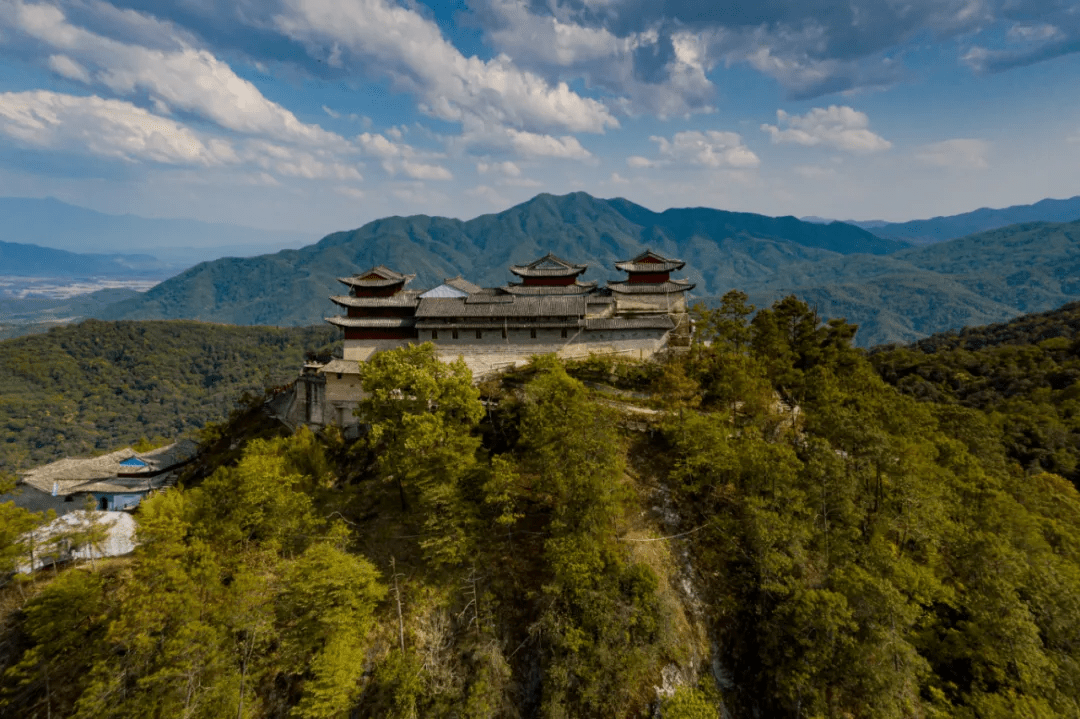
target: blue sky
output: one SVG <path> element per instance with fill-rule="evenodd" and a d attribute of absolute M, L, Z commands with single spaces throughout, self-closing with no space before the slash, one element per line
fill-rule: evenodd
<path fill-rule="evenodd" d="M 0 195 L 51 196 L 106 212 L 187 218 L 310 231 L 314 237 L 388 215 L 423 213 L 466 218 L 507 208 L 540 192 L 586 191 L 601 197 L 623 196 L 654 209 L 698 205 L 776 215 L 903 220 L 1080 195 L 1080 5 L 1057 0 L 837 0 L 702 2 L 698 0 L 408 0 L 0 0 Z"/>

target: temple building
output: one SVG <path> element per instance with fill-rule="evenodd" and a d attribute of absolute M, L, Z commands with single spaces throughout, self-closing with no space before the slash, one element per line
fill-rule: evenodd
<path fill-rule="evenodd" d="M 695 287 L 690 281 L 669 276 L 686 264 L 648 250 L 631 259 L 615 263 L 615 267 L 627 274 L 626 279 L 599 285 L 597 281 L 585 282 L 579 278 L 588 268 L 549 254 L 529 263 L 508 268 L 517 280 L 495 288 L 482 288 L 458 276 L 426 291 L 405 289 L 415 277 L 380 265 L 339 281 L 350 289 L 348 294 L 330 297 L 345 313 L 325 320 L 342 329 L 344 341 L 343 357 L 305 365 L 292 413 L 309 424 L 349 424 L 360 393 L 359 364 L 380 351 L 419 342 L 433 342 L 444 361 L 463 358 L 477 378 L 527 362 L 532 355 L 554 353 L 567 358 L 584 358 L 592 354 L 647 359 L 668 347 L 688 345 L 689 335 L 686 294 Z"/>

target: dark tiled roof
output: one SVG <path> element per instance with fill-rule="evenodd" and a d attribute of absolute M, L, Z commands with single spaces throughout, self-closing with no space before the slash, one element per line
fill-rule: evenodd
<path fill-rule="evenodd" d="M 571 263 L 550 253 L 526 265 L 514 265 L 509 268 L 512 273 L 524 277 L 561 277 L 577 275 L 586 271 L 588 265 L 579 265 Z"/>
<path fill-rule="evenodd" d="M 506 293 L 493 291 L 489 292 L 485 290 L 485 292 L 471 295 L 465 299 L 466 304 L 501 304 L 512 303 L 515 299 L 514 295 Z"/>
<path fill-rule="evenodd" d="M 367 328 L 374 329 L 397 328 L 412 327 L 414 322 L 413 318 L 409 317 L 395 318 L 377 318 L 329 317 L 324 320 L 333 325 L 345 328 Z"/>
<path fill-rule="evenodd" d="M 417 305 L 419 292 L 413 291 L 404 291 L 388 297 L 364 297 L 342 296 L 331 296 L 330 298 L 334 303 L 344 307 L 408 307 Z"/>
<path fill-rule="evenodd" d="M 518 283 L 510 283 L 500 289 L 508 294 L 526 296 L 546 296 L 569 295 L 579 295 L 588 293 L 596 289 L 597 281 L 583 283 L 579 282 L 569 285 L 526 285 Z"/>
<path fill-rule="evenodd" d="M 338 281 L 350 286 L 361 287 L 383 287 L 398 284 L 406 284 L 415 278 L 415 274 L 402 274 L 380 265 L 346 278 L 338 278 Z"/>
<path fill-rule="evenodd" d="M 568 316 L 581 317 L 587 313 L 584 296 L 564 296 L 547 297 L 514 297 L 512 302 L 486 303 L 471 303 L 463 299 L 425 299 L 420 302 L 416 312 L 416 318 L 520 317 L 561 317 Z"/>
<path fill-rule="evenodd" d="M 616 262 L 615 267 L 620 270 L 628 272 L 667 272 L 680 269 L 686 265 L 684 261 L 664 257 L 650 250 L 647 250 L 630 260 Z"/>
<path fill-rule="evenodd" d="M 429 320 L 417 322 L 416 328 L 420 330 L 443 329 L 451 329 L 496 331 L 505 328 L 509 329 L 544 328 L 578 328 L 583 320 L 569 319 L 562 321 L 545 321 L 537 320 L 533 321 L 505 320 L 498 318 L 493 318 L 487 322 L 472 321 L 460 323 L 447 320 Z"/>
<path fill-rule="evenodd" d="M 640 283 L 618 282 L 609 282 L 607 286 L 612 291 L 619 294 L 653 294 L 680 293 L 693 289 L 695 285 L 686 280 L 670 280 L 663 283 Z"/>
<path fill-rule="evenodd" d="M 585 329 L 595 331 L 602 330 L 649 329 L 672 330 L 675 326 L 673 319 L 668 315 L 648 316 L 624 318 L 601 318 L 585 320 Z"/>

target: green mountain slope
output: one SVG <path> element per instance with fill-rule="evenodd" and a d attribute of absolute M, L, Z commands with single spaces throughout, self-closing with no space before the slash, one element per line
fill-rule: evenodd
<path fill-rule="evenodd" d="M 1034 222 L 1070 222 L 1080 219 L 1080 196 L 1061 200 L 1046 199 L 1030 205 L 1021 205 L 998 209 L 982 208 L 971 212 L 950 216 L 939 216 L 934 218 L 897 223 L 872 222 L 859 225 L 882 237 L 920 244 L 937 242 L 995 229 L 1014 224 Z"/>
<path fill-rule="evenodd" d="M 759 306 L 793 293 L 813 304 L 824 317 L 844 317 L 860 326 L 857 342 L 863 347 L 888 342 L 908 342 L 945 330 L 1004 321 L 1021 313 L 1046 310 L 1080 297 L 1080 222 L 1060 224 L 1036 223 L 1017 225 L 933 245 L 902 250 L 883 258 L 861 255 L 829 258 L 819 262 L 795 264 L 784 268 L 783 276 L 746 284 L 744 288 Z"/>
<path fill-rule="evenodd" d="M 262 327 L 230 327 L 191 322 L 91 322 L 54 328 L 49 333 L 0 341 L 0 471 L 51 461 L 67 455 L 86 455 L 134 442 L 141 437 L 173 437 L 226 417 L 241 393 L 291 381 L 296 375 L 305 350 L 314 350 L 336 339 L 337 331 L 329 327 L 279 329 Z"/>
<path fill-rule="evenodd" d="M 313 246 L 245 259 L 227 259 L 201 264 L 151 290 L 146 295 L 111 308 L 104 319 L 150 319 L 189 318 L 241 324 L 308 324 L 336 311 L 325 297 L 342 290 L 334 279 L 379 263 L 417 274 L 417 286 L 432 285 L 458 273 L 487 286 L 502 284 L 509 277 L 506 266 L 552 252 L 591 266 L 588 278 L 618 278 L 612 264 L 649 248 L 688 260 L 687 273 L 704 294 L 723 291 L 736 282 L 769 277 L 791 262 L 822 259 L 852 252 L 883 254 L 904 247 L 846 224 L 817 225 L 790 218 L 775 218 L 700 208 L 655 213 L 625 200 L 599 200 L 582 192 L 560 197 L 544 195 L 500 213 L 463 221 L 426 216 L 382 218 L 354 231 L 331 234 Z"/>

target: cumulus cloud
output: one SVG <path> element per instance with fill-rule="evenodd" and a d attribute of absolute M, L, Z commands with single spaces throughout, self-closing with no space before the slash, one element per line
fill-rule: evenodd
<path fill-rule="evenodd" d="M 922 146 L 917 151 L 915 155 L 916 159 L 925 164 L 940 167 L 983 170 L 989 167 L 988 157 L 990 149 L 989 143 L 979 139 L 962 138 L 943 141 Z"/>
<path fill-rule="evenodd" d="M 704 167 L 713 169 L 726 168 L 747 169 L 757 167 L 760 163 L 758 156 L 744 145 L 739 133 L 720 131 L 685 131 L 676 133 L 671 139 L 653 135 L 650 139 L 657 144 L 659 157 L 655 160 L 639 156 L 627 157 L 627 165 L 633 168 L 646 168 L 671 165 Z"/>
<path fill-rule="evenodd" d="M 425 161 L 430 159 L 408 144 L 391 140 L 379 133 L 366 132 L 356 136 L 355 141 L 365 154 L 380 159 L 383 169 L 391 175 L 402 174 L 416 180 L 448 180 L 453 178 L 451 172 L 440 165 Z"/>
<path fill-rule="evenodd" d="M 502 126 L 475 125 L 470 123 L 459 137 L 454 139 L 453 144 L 478 153 L 501 152 L 511 153 L 517 157 L 529 159 L 542 158 L 585 160 L 592 160 L 592 154 L 572 135 L 556 136 L 520 130 Z"/>
<path fill-rule="evenodd" d="M 472 120 L 533 131 L 553 129 L 575 132 L 600 132 L 619 123 L 601 102 L 574 93 L 564 81 L 552 84 L 539 75 L 519 69 L 506 54 L 487 60 L 465 56 L 444 38 L 436 25 L 415 11 L 384 0 L 359 0 L 347 4 L 333 0 L 285 0 L 283 9 L 274 19 L 279 31 L 321 53 L 328 47 L 340 47 L 343 60 L 353 59 L 362 67 L 376 67 L 392 76 L 400 86 L 418 95 L 422 111 L 444 120 L 462 122 Z"/>
<path fill-rule="evenodd" d="M 16 2 L 0 5 L 0 22 L 63 54 L 51 56 L 50 69 L 69 77 L 102 85 L 118 95 L 148 94 L 159 103 L 199 115 L 225 128 L 247 134 L 258 134 L 284 141 L 326 145 L 343 145 L 340 137 L 317 126 L 303 123 L 290 111 L 264 97 L 252 83 L 240 77 L 225 63 L 208 51 L 185 45 L 180 38 L 173 38 L 180 49 L 166 50 L 124 43 L 89 31 L 68 21 L 63 11 L 53 5 Z"/>
<path fill-rule="evenodd" d="M 511 161 L 497 162 L 486 162 L 482 161 L 477 163 L 477 171 L 481 174 L 493 173 L 502 175 L 508 177 L 518 177 L 523 173 L 518 165 Z"/>
<path fill-rule="evenodd" d="M 128 102 L 97 97 L 82 97 L 42 91 L 0 93 L 0 132 L 19 144 L 37 149 L 60 150 L 130 162 L 146 161 L 165 164 L 209 167 L 240 162 L 234 147 L 224 140 L 206 138 L 177 122 L 153 114 Z"/>
<path fill-rule="evenodd" d="M 870 153 L 888 149 L 892 143 L 869 130 L 869 120 L 866 114 L 847 106 L 832 106 L 825 108 L 815 108 L 803 115 L 790 115 L 781 109 L 777 111 L 778 125 L 762 124 L 760 129 L 770 135 L 773 143 L 790 143 L 808 146 L 823 146 L 859 154 Z"/>

